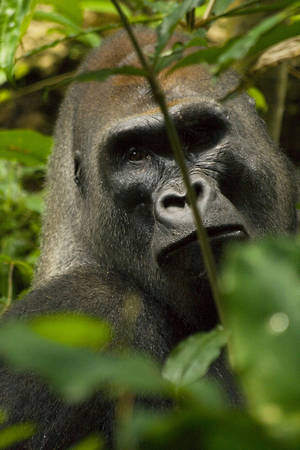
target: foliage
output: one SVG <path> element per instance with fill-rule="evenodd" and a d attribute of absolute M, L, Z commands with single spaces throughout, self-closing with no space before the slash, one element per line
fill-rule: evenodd
<path fill-rule="evenodd" d="M 297 449 L 300 445 L 300 393 L 298 379 L 300 359 L 295 343 L 300 341 L 300 324 L 299 304 L 300 294 L 299 270 L 300 239 L 294 240 L 270 240 L 257 244 L 252 243 L 230 250 L 221 278 L 222 315 L 226 332 L 221 327 L 207 334 L 201 333 L 191 337 L 172 352 L 161 373 L 155 363 L 144 356 L 127 351 L 121 354 L 107 352 L 106 348 L 114 333 L 107 324 L 89 317 L 66 315 L 35 319 L 27 323 L 8 323 L 0 329 L 0 354 L 17 370 L 34 370 L 45 378 L 67 402 L 80 402 L 90 397 L 95 390 L 104 389 L 120 401 L 127 395 L 134 402 L 135 395 L 149 393 L 173 400 L 179 407 L 159 415 L 136 409 L 129 419 L 118 424 L 118 445 L 120 449 L 135 449 L 198 448 L 210 450 L 219 449 Z M 211 65 L 211 71 L 216 75 L 232 64 L 247 78 L 260 54 L 275 43 L 300 34 L 300 21 L 296 19 L 300 11 L 300 2 L 291 0 L 253 1 L 218 0 L 214 2 L 201 0 L 168 1 L 132 0 L 123 2 L 122 8 L 130 23 L 149 23 L 156 26 L 158 40 L 154 55 L 149 58 L 152 77 L 162 69 L 175 70 L 179 67 L 204 62 Z M 42 183 L 46 162 L 51 146 L 51 138 L 29 130 L 0 131 L 0 211 L 2 219 L 0 227 L 0 307 L 4 311 L 29 285 L 37 255 L 37 245 L 42 207 Z M 16 50 L 32 18 L 53 23 L 53 28 L 63 36 L 31 52 L 37 54 L 68 40 L 81 40 L 88 48 L 99 44 L 103 30 L 120 27 L 120 20 L 111 2 L 92 0 L 47 0 L 43 1 L 5 0 L 0 5 L 0 64 L 2 79 L 14 82 Z M 243 412 L 230 408 L 220 387 L 205 376 L 211 363 L 220 353 L 227 340 L 229 355 L 247 401 Z M 210 27 L 220 19 L 261 13 L 261 20 L 245 34 L 231 37 L 220 46 L 211 46 L 206 35 Z M 0 433 L 0 449 L 25 439 L 35 431 L 32 423 L 5 427 Z M 80 81 L 91 79 L 101 81 L 117 73 L 147 76 L 147 70 L 128 67 L 82 74 Z M 166 51 L 165 47 L 173 31 L 183 27 L 190 35 L 188 42 Z M 104 24 L 95 29 L 84 29 L 83 18 L 86 10 L 98 12 Z M 99 436 L 90 436 L 73 448 L 84 449 L 104 448 Z M 5 412 L 0 411 L 0 423 L 6 423 Z M 185 47 L 192 49 L 188 56 L 182 57 Z M 252 87 L 256 97 L 262 99 Z"/>

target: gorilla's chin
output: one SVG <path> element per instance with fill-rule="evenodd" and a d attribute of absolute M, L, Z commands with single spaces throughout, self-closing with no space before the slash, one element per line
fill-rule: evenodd
<path fill-rule="evenodd" d="M 190 233 L 190 235 L 166 248 L 160 252 L 157 258 L 157 262 L 163 272 L 169 276 L 187 277 L 190 279 L 206 277 L 206 269 L 204 263 L 200 246 L 198 242 L 196 232 Z M 248 239 L 248 235 L 244 229 L 240 227 L 227 227 L 213 230 L 208 228 L 208 235 L 211 247 L 217 265 L 218 267 L 224 254 L 224 250 L 231 242 L 243 241 Z"/>

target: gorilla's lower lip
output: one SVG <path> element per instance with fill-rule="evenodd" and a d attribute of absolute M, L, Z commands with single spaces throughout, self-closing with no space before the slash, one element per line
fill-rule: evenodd
<path fill-rule="evenodd" d="M 218 241 L 237 240 L 244 240 L 250 237 L 242 225 L 223 225 L 225 226 L 210 227 L 206 229 L 207 235 L 212 245 Z M 157 257 L 157 261 L 159 265 L 163 264 L 167 257 L 174 252 L 189 245 L 190 243 L 197 242 L 197 235 L 196 230 L 184 238 L 172 244 L 161 251 Z"/>

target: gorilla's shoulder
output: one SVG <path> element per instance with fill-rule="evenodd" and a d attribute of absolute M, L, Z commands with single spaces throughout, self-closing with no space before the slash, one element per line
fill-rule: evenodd
<path fill-rule="evenodd" d="M 23 320 L 39 315 L 61 312 L 83 313 L 105 318 L 117 313 L 117 310 L 122 308 L 123 300 L 132 291 L 127 285 L 126 280 L 121 280 L 110 273 L 102 271 L 92 267 L 78 267 L 58 276 L 52 278 L 42 284 L 36 287 L 21 300 L 15 302 L 9 309 L 3 318 L 5 320 L 15 318 Z"/>

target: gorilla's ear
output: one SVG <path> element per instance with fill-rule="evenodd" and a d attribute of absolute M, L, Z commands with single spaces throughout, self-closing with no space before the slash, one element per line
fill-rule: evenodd
<path fill-rule="evenodd" d="M 294 172 L 293 170 L 294 176 L 294 182 L 296 185 L 296 206 L 297 224 L 297 231 L 300 232 L 300 168 L 298 167 L 293 166 Z"/>
<path fill-rule="evenodd" d="M 82 172 L 81 155 L 78 153 L 80 152 L 75 152 L 74 159 L 74 181 L 76 185 L 78 185 L 79 188 L 82 188 Z"/>

